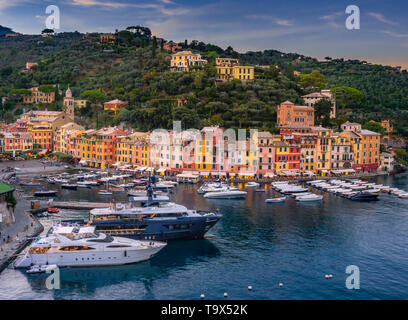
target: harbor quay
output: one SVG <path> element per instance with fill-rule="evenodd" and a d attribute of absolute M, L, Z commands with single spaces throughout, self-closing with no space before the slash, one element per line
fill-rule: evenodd
<path fill-rule="evenodd" d="M 30 206 L 30 202 L 17 196 L 17 200 L 18 202 L 14 210 L 14 221 L 8 224 L 0 223 L 0 271 L 2 271 L 16 256 L 26 245 L 30 243 L 32 239 L 42 231 L 43 227 L 39 221 L 29 212 Z"/>

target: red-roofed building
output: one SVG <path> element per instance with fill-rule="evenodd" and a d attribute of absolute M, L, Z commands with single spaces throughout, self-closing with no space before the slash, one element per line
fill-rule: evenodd
<path fill-rule="evenodd" d="M 118 99 L 117 99 L 104 103 L 104 110 L 108 110 L 116 112 L 115 113 L 116 115 L 117 110 L 118 110 L 127 106 L 128 104 L 128 102 L 125 102 Z"/>

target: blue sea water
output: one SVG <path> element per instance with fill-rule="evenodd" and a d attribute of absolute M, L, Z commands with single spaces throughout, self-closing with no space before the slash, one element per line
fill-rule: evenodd
<path fill-rule="evenodd" d="M 321 203 L 298 203 L 291 198 L 282 204 L 265 204 L 264 200 L 274 195 L 272 191 L 264 193 L 249 190 L 246 200 L 208 200 L 197 194 L 195 186 L 178 186 L 172 197 L 173 200 L 190 208 L 209 209 L 219 208 L 224 218 L 210 230 L 208 239 L 192 241 L 180 241 L 172 242 L 150 261 L 125 266 L 90 268 L 61 268 L 61 290 L 47 290 L 45 284 L 46 274 L 27 275 L 24 271 L 8 268 L 0 274 L 0 299 L 199 299 L 201 292 L 209 299 L 224 299 L 223 293 L 228 292 L 228 299 L 406 299 L 408 295 L 408 245 L 407 241 L 408 221 L 408 200 L 381 193 L 379 201 L 366 203 L 355 202 L 327 194 Z M 357 265 L 360 271 L 360 290 L 348 290 L 344 282 L 349 275 L 345 272 L 347 265 Z M 408 174 L 395 176 L 379 177 L 376 182 L 408 190 Z M 97 201 L 94 190 L 64 191 L 58 197 L 66 199 L 90 199 Z M 64 218 L 87 217 L 87 212 L 64 210 L 61 214 Z M 333 279 L 325 279 L 325 274 L 333 274 Z M 249 284 L 254 290 L 248 290 Z"/>

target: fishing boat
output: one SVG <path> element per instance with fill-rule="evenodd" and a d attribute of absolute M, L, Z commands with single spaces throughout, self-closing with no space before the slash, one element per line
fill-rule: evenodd
<path fill-rule="evenodd" d="M 83 227 L 58 225 L 53 227 L 51 231 L 46 236 L 35 239 L 24 255 L 18 258 L 14 264 L 14 268 L 28 268 L 34 265 L 40 266 L 40 270 L 45 266 L 53 264 L 59 267 L 79 267 L 129 264 L 147 260 L 166 246 L 166 243 L 154 241 L 145 241 L 135 240 L 119 237 L 112 237 L 106 234 L 95 232 L 95 227 L 89 226 Z"/>
<path fill-rule="evenodd" d="M 279 197 L 275 198 L 267 199 L 266 198 L 265 203 L 280 203 L 285 202 L 286 198 L 287 197 Z"/>
<path fill-rule="evenodd" d="M 34 196 L 39 197 L 53 197 L 57 195 L 57 191 L 51 190 L 43 190 L 41 191 L 36 191 L 34 192 Z"/>

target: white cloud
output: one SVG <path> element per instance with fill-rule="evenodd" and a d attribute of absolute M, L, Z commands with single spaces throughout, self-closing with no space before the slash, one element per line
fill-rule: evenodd
<path fill-rule="evenodd" d="M 381 32 L 394 38 L 408 38 L 408 33 L 397 33 L 392 31 L 386 30 L 385 30 L 381 31 Z"/>
<path fill-rule="evenodd" d="M 344 26 L 344 24 L 339 23 L 338 20 L 340 17 L 344 15 L 344 13 L 342 12 L 336 12 L 334 13 L 322 16 L 319 19 L 326 21 L 328 25 L 334 28 L 343 28 Z"/>
<path fill-rule="evenodd" d="M 393 21 L 389 20 L 382 14 L 373 12 L 369 12 L 368 14 L 372 17 L 381 22 L 392 25 L 397 25 L 397 23 Z"/>
<path fill-rule="evenodd" d="M 287 26 L 287 27 L 295 25 L 293 24 L 295 23 L 291 20 L 279 18 L 276 18 L 275 16 L 264 14 L 252 14 L 245 16 L 245 18 L 253 20 L 265 20 L 270 21 L 278 25 L 283 26 Z"/>
<path fill-rule="evenodd" d="M 19 6 L 19 5 L 31 2 L 30 0 L 0 0 L 0 11 L 1 11 L 7 8 L 12 7 Z"/>
<path fill-rule="evenodd" d="M 96 0 L 72 0 L 71 5 L 82 6 L 96 6 L 114 8 L 139 7 L 137 8 L 155 8 L 159 6 L 156 4 L 152 4 L 148 3 L 144 4 L 137 4 L 127 3 L 115 2 Z"/>

